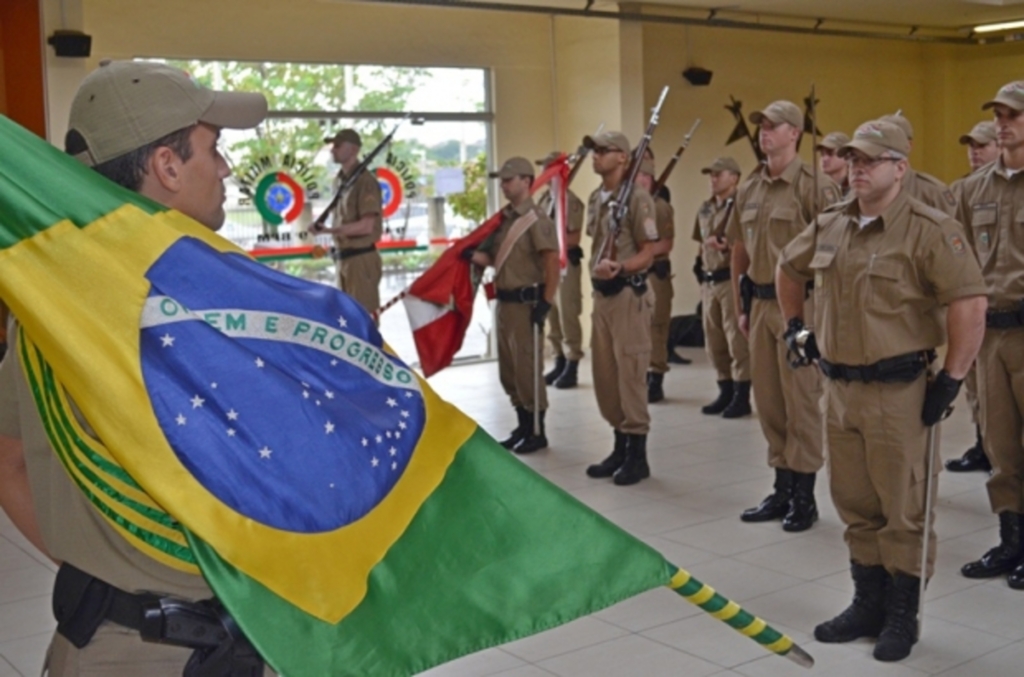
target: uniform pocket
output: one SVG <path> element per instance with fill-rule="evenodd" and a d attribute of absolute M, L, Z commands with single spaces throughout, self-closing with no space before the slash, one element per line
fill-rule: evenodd
<path fill-rule="evenodd" d="M 827 287 L 831 286 L 830 281 L 830 277 L 833 271 L 833 266 L 837 253 L 837 249 L 825 250 L 818 249 L 815 253 L 811 260 L 809 267 L 812 271 L 814 276 L 814 295 L 822 294 Z"/>
<path fill-rule="evenodd" d="M 869 266 L 868 272 L 870 295 L 869 302 L 872 308 L 883 311 L 896 312 L 901 311 L 908 291 L 911 287 L 908 263 L 902 260 L 890 258 L 874 258 Z"/>
<path fill-rule="evenodd" d="M 972 237 L 980 264 L 985 267 L 995 248 L 994 242 L 998 218 L 998 206 L 994 204 L 978 205 L 973 207 L 971 222 Z"/>

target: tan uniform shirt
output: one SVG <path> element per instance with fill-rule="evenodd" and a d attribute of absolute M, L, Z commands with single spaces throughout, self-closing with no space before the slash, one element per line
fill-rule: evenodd
<path fill-rule="evenodd" d="M 695 219 L 693 234 L 693 240 L 701 244 L 701 257 L 705 271 L 710 272 L 730 267 L 730 255 L 728 251 L 723 252 L 710 248 L 704 242 L 715 233 L 724 235 L 725 227 L 735 204 L 735 195 L 724 201 L 719 205 L 713 197 L 702 204 Z"/>
<path fill-rule="evenodd" d="M 339 250 L 351 249 L 368 247 L 379 241 L 383 234 L 382 201 L 380 186 L 372 171 L 368 170 L 362 173 L 348 193 L 341 198 L 334 214 L 334 226 L 341 225 L 358 221 L 370 214 L 376 215 L 373 231 L 366 236 L 352 237 L 336 235 L 334 239 Z M 344 181 L 344 175 L 340 173 L 337 182 Z"/>
<path fill-rule="evenodd" d="M 827 175 L 820 173 L 817 180 L 818 195 L 815 201 L 813 168 L 798 157 L 789 164 L 778 178 L 771 179 L 766 165 L 740 186 L 727 229 L 727 239 L 731 242 L 742 241 L 750 258 L 749 276 L 754 283 L 762 285 L 773 284 L 776 266 L 782 249 L 806 228 L 816 215 L 815 206 L 822 210 L 839 200 L 839 189 Z"/>
<path fill-rule="evenodd" d="M 889 357 L 935 348 L 945 342 L 943 305 L 960 298 L 985 294 L 980 270 L 966 242 L 959 222 L 911 197 L 904 189 L 880 217 L 861 228 L 857 201 L 842 204 L 826 212 L 784 249 L 779 266 L 789 275 L 802 280 L 814 279 L 816 341 L 825 360 L 838 364 L 867 365 Z"/>
<path fill-rule="evenodd" d="M 962 197 L 959 209 L 959 219 L 965 224 L 968 238 L 972 243 L 986 283 L 990 310 L 1001 311 L 1014 309 L 1024 296 L 1024 171 L 1009 175 L 1000 159 L 966 178 L 962 185 Z"/>
<path fill-rule="evenodd" d="M 945 184 L 935 177 L 925 173 L 910 169 L 903 180 L 903 190 L 913 197 L 929 206 L 936 208 L 950 216 L 956 216 L 957 200 L 953 192 Z"/>
<path fill-rule="evenodd" d="M 658 196 L 654 201 L 655 203 L 655 220 L 659 240 L 670 239 L 674 239 L 675 235 L 674 222 L 674 209 L 668 202 Z M 667 252 L 655 257 L 656 260 L 668 260 L 671 254 Z"/>
<path fill-rule="evenodd" d="M 612 260 L 619 262 L 625 261 L 638 253 L 643 242 L 654 242 L 658 240 L 658 231 L 656 221 L 656 207 L 649 193 L 636 185 L 630 196 L 628 210 L 616 239 Z M 601 201 L 601 188 L 592 193 L 588 202 L 587 232 L 592 238 L 592 261 L 596 263 L 609 230 L 612 214 L 609 208 L 611 200 Z"/>
<path fill-rule="evenodd" d="M 571 233 L 580 231 L 583 227 L 584 213 L 584 204 L 580 198 L 573 192 L 570 189 L 567 193 L 567 208 L 566 231 Z M 538 202 L 538 208 L 546 215 L 551 215 L 551 205 L 552 197 L 549 190 L 542 196 Z"/>
<path fill-rule="evenodd" d="M 497 273 L 495 281 L 497 289 L 513 289 L 545 283 L 545 271 L 541 251 L 558 251 L 558 242 L 554 223 L 534 203 L 532 199 L 528 199 L 517 208 L 507 205 L 503 210 L 503 221 L 496 231 L 494 237 L 486 240 L 479 250 L 496 259 L 504 241 L 519 219 L 527 216 L 532 212 L 536 219 L 515 242 L 501 268 Z"/>
<path fill-rule="evenodd" d="M 0 435 L 21 439 L 38 523 L 49 554 L 126 591 L 152 591 L 195 599 L 212 597 L 212 593 L 201 577 L 181 573 L 155 561 L 136 549 L 110 527 L 80 489 L 74 484 L 49 443 L 17 355 L 17 331 L 11 331 L 12 350 L 0 365 Z"/>

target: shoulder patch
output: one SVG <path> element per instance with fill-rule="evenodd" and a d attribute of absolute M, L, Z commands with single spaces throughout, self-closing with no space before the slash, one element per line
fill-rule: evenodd
<path fill-rule="evenodd" d="M 962 256 L 966 253 L 967 249 L 962 237 L 958 234 L 953 234 L 948 237 L 948 242 L 952 251 L 955 256 Z"/>
<path fill-rule="evenodd" d="M 943 197 L 947 204 L 948 204 L 952 207 L 956 207 L 957 201 L 953 191 L 947 188 L 948 189 L 943 190 Z"/>

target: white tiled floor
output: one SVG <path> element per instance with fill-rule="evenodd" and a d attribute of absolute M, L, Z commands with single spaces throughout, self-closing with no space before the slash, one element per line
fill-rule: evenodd
<path fill-rule="evenodd" d="M 757 503 L 771 489 L 772 475 L 765 465 L 765 446 L 755 417 L 730 422 L 702 415 L 698 409 L 714 396 L 714 377 L 700 350 L 689 350 L 694 365 L 675 366 L 664 382 L 668 401 L 651 407 L 653 423 L 648 449 L 654 477 L 634 487 L 621 488 L 585 477 L 585 466 L 607 455 L 612 434 L 597 412 L 587 362 L 581 370 L 581 387 L 568 391 L 549 390 L 548 449 L 522 461 L 690 571 L 790 635 L 817 659 L 812 674 L 773 655 L 667 590 L 655 590 L 543 634 L 468 656 L 423 674 L 432 677 L 541 677 L 555 675 L 570 677 L 722 677 L 726 675 L 773 677 L 819 674 L 831 677 L 924 677 L 1006 677 L 1024 674 L 1024 592 L 1011 591 L 1002 580 L 979 582 L 961 578 L 958 568 L 997 542 L 997 524 L 988 509 L 983 474 L 941 475 L 938 506 L 939 556 L 936 575 L 929 588 L 924 637 L 909 659 L 891 666 L 872 660 L 867 640 L 845 645 L 821 645 L 810 637 L 814 626 L 847 606 L 851 592 L 841 528 L 822 477 L 817 490 L 821 520 L 809 533 L 785 534 L 777 523 L 750 525 L 738 521 L 739 511 Z M 48 594 L 53 572 L 0 514 L 0 677 L 36 676 L 52 626 Z M 436 389 L 500 438 L 514 425 L 514 415 L 499 387 L 494 363 L 450 368 L 431 380 Z M 974 439 L 963 401 L 942 431 L 943 458 L 959 455 Z"/>

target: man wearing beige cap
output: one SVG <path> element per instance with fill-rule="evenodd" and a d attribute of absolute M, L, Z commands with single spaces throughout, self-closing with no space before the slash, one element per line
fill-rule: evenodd
<path fill-rule="evenodd" d="M 371 171 L 363 171 L 338 203 L 333 218 L 333 226 L 319 230 L 333 234 L 335 245 L 335 257 L 338 263 L 338 287 L 351 296 L 371 314 L 380 308 L 379 287 L 382 275 L 382 259 L 375 246 L 383 234 L 381 187 Z M 342 167 L 336 179 L 336 187 L 347 181 L 359 163 L 359 154 L 362 144 L 360 135 L 354 129 L 343 129 L 335 135 L 324 140 L 331 145 L 332 159 Z"/>
<path fill-rule="evenodd" d="M 189 601 L 213 597 L 202 577 L 184 573 L 151 559 L 122 538 L 73 482 L 50 445 L 17 359 L 7 359 L 0 366 L 0 504 L 26 537 L 61 565 L 53 597 L 58 626 L 48 654 L 46 668 L 51 677 L 92 674 L 116 677 L 141 675 L 179 677 L 193 653 L 190 649 L 141 641 L 139 632 L 144 592 Z M 230 171 L 216 144 L 221 128 L 252 128 L 266 116 L 267 104 L 263 95 L 212 91 L 201 87 L 184 72 L 158 63 L 109 62 L 85 78 L 72 103 L 65 150 L 104 176 L 163 205 L 179 211 L 215 231 L 224 223 L 224 181 Z"/>
<path fill-rule="evenodd" d="M 739 329 L 736 308 L 731 286 L 730 249 L 724 235 L 734 204 L 741 171 L 736 161 L 730 157 L 721 157 L 700 171 L 709 176 L 712 197 L 702 204 L 695 218 L 693 239 L 701 245 L 702 274 L 701 278 L 703 323 L 706 353 L 717 374 L 719 397 L 701 409 L 702 413 L 732 419 L 751 414 L 749 350 L 746 336 Z"/>
<path fill-rule="evenodd" d="M 593 169 L 601 178 L 601 185 L 591 195 L 588 202 L 587 232 L 593 239 L 591 262 L 591 279 L 594 290 L 592 321 L 592 352 L 594 389 L 601 415 L 614 429 L 614 445 L 612 453 L 602 461 L 587 468 L 587 475 L 594 478 L 612 478 L 616 486 L 632 485 L 650 476 L 645 446 L 650 425 L 647 397 L 646 375 L 651 353 L 650 327 L 654 300 L 645 275 L 653 260 L 653 248 L 658 239 L 654 202 L 648 192 L 636 185 L 625 198 L 627 209 L 614 241 L 609 239 L 612 230 L 616 195 L 626 178 L 632 157 L 629 141 L 621 132 L 605 132 L 587 139 L 593 150 Z"/>
<path fill-rule="evenodd" d="M 654 296 L 651 330 L 651 359 L 647 378 L 649 403 L 656 403 L 664 400 L 663 379 L 668 370 L 668 338 L 674 292 L 672 282 L 670 255 L 674 242 L 674 209 L 661 195 L 654 196 L 655 208 L 655 220 L 659 238 L 652 246 L 653 260 L 648 281 Z M 653 158 L 646 158 L 641 162 L 637 185 L 650 193 L 655 181 L 655 168 Z"/>
<path fill-rule="evenodd" d="M 518 454 L 532 453 L 548 446 L 545 431 L 545 416 L 548 405 L 545 384 L 542 378 L 542 360 L 538 338 L 555 298 L 559 281 L 558 242 L 554 223 L 531 199 L 531 188 L 534 178 L 533 165 L 523 157 L 513 157 L 505 162 L 499 171 L 490 173 L 490 177 L 500 179 L 502 191 L 509 203 L 502 211 L 503 220 L 493 235 L 487 238 L 471 256 L 474 264 L 494 267 L 497 298 L 497 325 L 499 376 L 501 384 L 516 411 L 518 424 L 502 445 Z"/>
<path fill-rule="evenodd" d="M 944 211 L 951 216 L 955 216 L 957 204 L 957 200 L 953 192 L 941 181 L 932 175 L 915 170 L 911 167 L 902 182 L 902 187 L 912 196 L 928 205 Z M 907 118 L 901 114 L 883 115 L 879 120 L 897 125 L 905 134 L 912 149 L 914 136 L 913 126 Z"/>
<path fill-rule="evenodd" d="M 726 232 L 731 250 L 731 271 L 735 303 L 740 308 L 739 326 L 749 339 L 753 393 L 762 429 L 768 442 L 768 464 L 775 472 L 774 491 L 757 506 L 742 513 L 741 520 L 751 522 L 782 520 L 784 531 L 808 530 L 818 518 L 814 493 L 815 475 L 822 465 L 822 421 L 818 404 L 821 393 L 820 376 L 812 370 L 792 370 L 787 357 L 787 348 L 781 337 L 786 325 L 777 305 L 774 272 L 781 249 L 810 223 L 820 211 L 839 199 L 839 188 L 825 175 L 815 177 L 816 169 L 802 162 L 797 152 L 797 143 L 804 129 L 803 112 L 790 101 L 777 101 L 750 115 L 751 122 L 760 126 L 759 141 L 767 159 L 763 167 L 740 186 Z M 741 276 L 747 277 L 742 286 L 746 290 L 741 293 Z"/>
<path fill-rule="evenodd" d="M 582 311 L 582 269 L 583 251 L 580 245 L 584 215 L 584 203 L 573 191 L 567 189 L 567 210 L 564 236 L 567 258 L 567 266 L 562 272 L 562 278 L 558 288 L 557 301 L 552 307 L 548 317 L 548 338 L 556 360 L 552 370 L 544 375 L 545 383 L 563 389 L 576 387 L 578 380 L 578 363 L 583 358 L 581 317 Z M 551 191 L 546 191 L 538 202 L 538 207 L 546 214 L 553 216 Z M 562 154 L 554 151 L 536 164 L 546 167 Z"/>
<path fill-rule="evenodd" d="M 1021 540 L 1024 523 L 1024 356 L 1024 236 L 1020 216 L 1024 210 L 1024 80 L 1006 84 L 983 108 L 993 110 L 1001 150 L 1000 158 L 963 180 L 959 215 L 979 261 L 988 291 L 989 310 L 985 319 L 986 329 L 977 364 L 982 434 L 994 472 L 986 484 L 991 510 L 999 515 L 1000 544 L 961 569 L 962 575 L 971 578 L 988 578 L 1007 574 L 1010 587 L 1024 590 L 1024 545 Z"/>
<path fill-rule="evenodd" d="M 944 467 L 954 472 L 967 472 L 976 471 L 991 472 L 992 466 L 985 453 L 980 420 L 980 403 L 978 397 L 976 369 L 973 365 L 965 381 L 965 395 L 972 414 L 972 421 L 975 425 L 976 437 L 975 444 L 964 452 L 961 457 L 947 460 Z M 977 123 L 970 132 L 961 136 L 959 140 L 960 144 L 968 146 L 968 158 L 972 173 L 999 158 L 999 148 L 995 124 L 989 120 Z M 950 185 L 950 190 L 957 196 L 961 195 L 963 181 L 970 173 Z"/>
<path fill-rule="evenodd" d="M 845 161 L 838 155 L 838 151 L 850 141 L 849 136 L 838 130 L 825 135 L 818 144 L 817 149 L 820 155 L 821 171 L 830 177 L 839 187 L 844 197 L 849 194 L 849 187 L 847 165 Z"/>
<path fill-rule="evenodd" d="M 928 446 L 928 428 L 937 424 L 955 397 L 981 343 L 986 302 L 984 280 L 957 221 L 922 203 L 900 187 L 907 173 L 910 145 L 903 130 L 891 123 L 874 121 L 861 125 L 840 152 L 850 166 L 851 188 L 856 199 L 831 207 L 782 251 L 776 278 L 780 307 L 788 321 L 785 338 L 808 372 L 814 359 L 825 376 L 824 403 L 831 494 L 845 530 L 855 591 L 852 604 L 837 617 L 814 628 L 815 639 L 824 643 L 847 642 L 863 637 L 876 638 L 875 659 L 892 662 L 907 657 L 918 636 L 918 604 L 922 576 L 932 576 L 936 542 L 930 516 L 926 516 L 926 489 L 939 470 Z M 814 332 L 804 333 L 804 295 L 807 282 L 814 281 Z M 949 335 L 943 370 L 929 380 L 930 364 Z M 930 531 L 926 571 L 921 571 L 925 529 Z"/>

